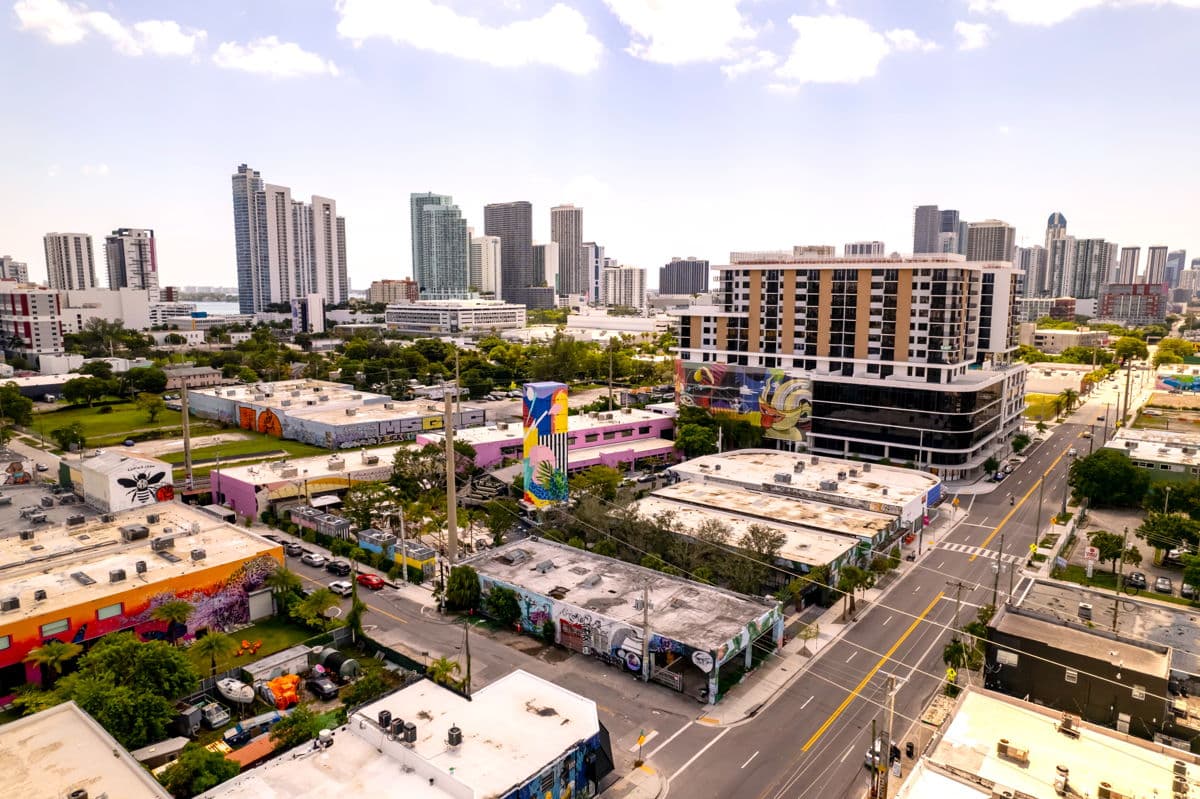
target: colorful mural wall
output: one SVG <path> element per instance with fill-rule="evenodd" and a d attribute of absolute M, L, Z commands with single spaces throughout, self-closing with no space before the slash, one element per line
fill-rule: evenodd
<path fill-rule="evenodd" d="M 270 574 L 282 565 L 282 551 L 277 549 L 273 554 L 257 554 L 240 561 L 186 573 L 168 580 L 144 584 L 134 581 L 126 582 L 123 589 L 106 592 L 67 608 L 52 608 L 5 624 L 4 635 L 9 637 L 8 644 L 0 653 L 0 669 L 22 662 L 29 652 L 51 638 L 67 642 L 84 643 L 112 632 L 132 630 L 143 640 L 162 640 L 171 637 L 166 623 L 150 618 L 154 608 L 168 601 L 184 599 L 196 608 L 185 628 L 175 630 L 176 638 L 183 638 L 201 628 L 226 629 L 249 621 L 249 593 L 262 587 Z M 26 680 L 37 680 L 37 667 L 27 663 Z"/>
<path fill-rule="evenodd" d="M 568 460 L 568 390 L 565 384 L 556 382 L 526 383 L 523 390 L 523 460 L 524 498 L 526 502 L 540 508 L 555 502 L 565 501 L 568 497 L 567 465 Z"/>
<path fill-rule="evenodd" d="M 22 485 L 29 484 L 32 479 L 32 473 L 22 461 L 15 460 L 4 463 L 4 471 L 2 476 L 0 476 L 0 484 L 5 485 Z"/>
<path fill-rule="evenodd" d="M 543 771 L 523 786 L 505 795 L 503 799 L 571 799 L 593 795 L 588 784 L 589 779 L 588 766 L 589 754 L 593 760 L 601 747 L 600 735 L 596 734 L 585 741 L 581 741 L 576 747 L 552 764 L 550 768 L 554 771 L 555 776 L 548 789 L 543 781 L 543 777 L 547 772 Z"/>
<path fill-rule="evenodd" d="M 802 442 L 811 425 L 812 387 L 810 378 L 793 376 L 782 370 L 713 363 L 692 362 L 677 360 L 675 364 L 676 396 L 679 404 L 705 408 L 713 412 L 735 416 L 763 429 L 765 438 Z"/>

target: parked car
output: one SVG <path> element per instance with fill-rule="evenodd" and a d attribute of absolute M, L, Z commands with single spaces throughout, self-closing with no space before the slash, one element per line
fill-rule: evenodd
<path fill-rule="evenodd" d="M 37 463 L 36 468 L 37 472 L 44 472 L 48 471 L 48 467 L 43 463 Z"/>
<path fill-rule="evenodd" d="M 305 552 L 301 557 L 301 561 L 306 564 L 311 566 L 320 567 L 324 565 L 326 559 L 323 555 L 313 552 Z"/>
<path fill-rule="evenodd" d="M 385 584 L 383 580 L 375 574 L 363 573 L 357 576 L 357 580 L 358 584 L 363 586 L 372 590 L 379 590 L 383 588 Z"/>
<path fill-rule="evenodd" d="M 306 680 L 305 686 L 309 692 L 323 700 L 328 700 L 335 699 L 338 695 L 338 688 L 328 677 L 317 677 Z"/>
<path fill-rule="evenodd" d="M 285 544 L 285 540 L 278 536 L 270 534 L 264 534 L 263 538 L 278 544 Z"/>
<path fill-rule="evenodd" d="M 331 582 L 328 587 L 336 594 L 343 596 L 347 596 L 351 595 L 353 591 L 353 587 L 351 583 L 347 581 L 340 580 Z"/>
<path fill-rule="evenodd" d="M 1083 431 L 1080 435 L 1081 438 L 1088 439 L 1092 438 L 1092 435 L 1090 431 Z"/>
<path fill-rule="evenodd" d="M 286 543 L 284 546 L 286 555 L 294 557 L 299 556 L 303 553 L 303 549 L 301 545 L 293 542 L 294 543 Z"/>
<path fill-rule="evenodd" d="M 1068 453 L 1067 453 L 1069 457 L 1075 457 L 1079 454 L 1076 448 L 1073 447 L 1068 450 Z"/>
<path fill-rule="evenodd" d="M 1184 598 L 1193 599 L 1196 597 L 1196 591 L 1194 586 L 1184 581 L 1181 585 L 1180 596 Z"/>
<path fill-rule="evenodd" d="M 1173 592 L 1173 584 L 1171 579 L 1166 577 L 1157 577 L 1154 582 L 1154 591 L 1160 593 L 1171 595 Z"/>
<path fill-rule="evenodd" d="M 126 447 L 132 447 L 136 444 L 133 439 L 128 439 L 128 438 L 124 440 L 123 445 Z"/>
<path fill-rule="evenodd" d="M 993 480 L 997 482 L 1003 481 L 1008 475 L 1002 471 L 997 471 L 993 476 Z"/>
<path fill-rule="evenodd" d="M 1124 576 L 1124 583 L 1126 587 L 1131 587 L 1144 590 L 1147 586 L 1147 580 L 1145 574 L 1141 572 L 1132 572 Z"/>
<path fill-rule="evenodd" d="M 341 560 L 330 560 L 324 565 L 327 572 L 341 576 L 348 576 L 351 572 L 351 566 L 347 561 Z"/>

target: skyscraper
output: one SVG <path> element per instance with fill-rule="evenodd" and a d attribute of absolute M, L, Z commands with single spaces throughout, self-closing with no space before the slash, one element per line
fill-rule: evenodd
<path fill-rule="evenodd" d="M 458 206 L 449 202 L 422 204 L 417 215 L 418 228 L 414 229 L 414 244 L 420 247 L 414 260 L 414 273 L 423 299 L 461 299 L 470 296 L 470 241 L 465 220 Z"/>
<path fill-rule="evenodd" d="M 28 276 L 28 267 L 26 263 L 16 261 L 9 255 L 0 256 L 0 280 L 12 280 L 21 283 L 27 283 L 29 279 Z"/>
<path fill-rule="evenodd" d="M 995 219 L 969 223 L 965 255 L 968 261 L 1014 261 L 1015 241 L 1015 228 L 1002 221 Z"/>
<path fill-rule="evenodd" d="M 939 237 L 940 252 L 955 252 L 959 254 L 965 254 L 967 240 L 968 224 L 965 220 L 961 220 L 959 211 L 951 209 L 940 210 Z M 948 242 L 953 245 L 953 250 L 947 247 Z"/>
<path fill-rule="evenodd" d="M 604 246 L 593 242 L 584 242 L 584 257 L 588 275 L 587 288 L 586 292 L 588 301 L 593 304 L 600 304 L 600 287 L 601 273 L 606 259 Z"/>
<path fill-rule="evenodd" d="M 473 289 L 485 295 L 495 297 L 500 293 L 502 285 L 501 270 L 501 242 L 499 236 L 486 236 L 472 237 L 470 247 L 470 283 Z"/>
<path fill-rule="evenodd" d="M 1066 238 L 1067 221 L 1064 215 L 1059 212 L 1053 212 L 1048 218 L 1046 233 L 1046 240 L 1045 247 L 1048 252 L 1052 249 L 1051 244 L 1052 241 L 1059 240 Z"/>
<path fill-rule="evenodd" d="M 646 270 L 640 267 L 611 265 L 603 268 L 601 280 L 602 304 L 608 307 L 627 307 L 642 310 L 646 303 Z"/>
<path fill-rule="evenodd" d="M 1077 299 L 1091 299 L 1098 298 L 1102 287 L 1111 281 L 1117 261 L 1118 245 L 1101 239 L 1076 239 L 1074 243 L 1071 268 L 1071 281 L 1067 294 Z"/>
<path fill-rule="evenodd" d="M 844 256 L 849 257 L 860 256 L 879 257 L 883 257 L 885 253 L 884 241 L 857 241 L 844 244 Z"/>
<path fill-rule="evenodd" d="M 1168 253 L 1165 274 L 1168 287 L 1173 288 L 1178 286 L 1180 274 L 1185 270 L 1186 262 L 1186 250 L 1175 250 Z"/>
<path fill-rule="evenodd" d="M 239 305 L 242 313 L 254 313 L 273 303 L 284 303 L 319 293 L 328 305 L 345 302 L 349 289 L 346 258 L 345 219 L 337 215 L 336 202 L 330 198 L 313 195 L 311 204 L 293 199 L 289 187 L 265 183 L 259 173 L 242 164 L 231 178 L 239 288 Z"/>
<path fill-rule="evenodd" d="M 558 289 L 561 294 L 581 294 L 587 292 L 588 273 L 582 239 L 582 209 L 568 204 L 551 208 L 551 238 L 559 246 L 558 265 L 559 282 Z"/>
<path fill-rule="evenodd" d="M 1122 284 L 1129 284 L 1137 281 L 1140 253 L 1140 247 L 1123 247 L 1120 252 L 1118 270 L 1111 282 Z"/>
<path fill-rule="evenodd" d="M 1029 299 L 1047 296 L 1049 278 L 1047 253 L 1044 247 L 1036 245 L 1034 246 L 1017 248 L 1014 264 L 1016 268 L 1024 272 L 1024 289 L 1023 296 Z"/>
<path fill-rule="evenodd" d="M 669 263 L 659 269 L 659 294 L 700 294 L 708 291 L 710 265 L 708 260 L 689 257 L 683 259 L 674 256 Z"/>
<path fill-rule="evenodd" d="M 534 244 L 532 249 L 533 253 L 533 285 L 549 287 L 559 293 L 559 286 L 561 278 L 560 249 L 558 242 L 550 242 L 545 244 Z"/>
<path fill-rule="evenodd" d="M 938 235 L 941 230 L 941 213 L 936 205 L 924 205 L 915 207 L 914 216 L 914 227 L 913 250 L 914 254 L 938 252 Z"/>
<path fill-rule="evenodd" d="M 49 288 L 61 290 L 77 290 L 95 288 L 96 282 L 92 238 L 90 234 L 70 233 L 49 233 L 44 236 L 44 244 Z"/>
<path fill-rule="evenodd" d="M 501 237 L 501 299 L 521 305 L 527 303 L 527 288 L 532 285 L 533 275 L 532 230 L 532 205 L 526 201 L 490 204 L 484 208 L 485 235 Z"/>
<path fill-rule="evenodd" d="M 1143 282 L 1149 284 L 1166 284 L 1166 266 L 1169 249 L 1165 246 L 1148 247 L 1146 267 Z"/>
<path fill-rule="evenodd" d="M 159 282 L 154 231 L 149 229 L 119 228 L 106 238 L 105 248 L 108 277 L 108 285 L 110 289 L 128 288 L 144 290 L 158 290 Z"/>

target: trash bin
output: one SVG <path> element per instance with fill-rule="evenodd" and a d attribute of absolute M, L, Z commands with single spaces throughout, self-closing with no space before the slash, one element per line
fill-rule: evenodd
<path fill-rule="evenodd" d="M 910 741 L 906 742 L 905 749 L 906 754 L 909 759 L 913 759 L 915 756 L 915 747 L 914 742 Z"/>

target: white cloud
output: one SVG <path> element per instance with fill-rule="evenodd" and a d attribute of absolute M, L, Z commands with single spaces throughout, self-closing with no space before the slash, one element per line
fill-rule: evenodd
<path fill-rule="evenodd" d="M 1138 5 L 1173 5 L 1185 8 L 1200 8 L 1200 0 L 969 0 L 969 11 L 976 13 L 998 13 L 1008 18 L 1012 23 L 1048 26 L 1060 23 L 1085 10 L 1102 7 L 1126 7 Z"/>
<path fill-rule="evenodd" d="M 779 59 L 774 53 L 766 50 L 754 50 L 736 62 L 722 66 L 721 70 L 727 78 L 734 79 L 751 72 L 767 69 L 775 66 Z"/>
<path fill-rule="evenodd" d="M 772 93 L 790 96 L 798 93 L 801 87 L 796 84 L 789 84 L 777 82 L 773 82 L 766 85 L 766 89 Z"/>
<path fill-rule="evenodd" d="M 340 73 L 335 63 L 307 50 L 292 42 L 281 42 L 276 36 L 266 36 L 252 41 L 244 45 L 236 42 L 225 42 L 219 45 L 212 59 L 219 67 L 274 77 L 285 78 L 327 74 L 335 77 Z"/>
<path fill-rule="evenodd" d="M 587 74 L 598 68 L 603 48 L 601 42 L 588 31 L 587 22 L 580 12 L 563 4 L 556 4 L 540 17 L 524 19 L 498 26 L 490 26 L 476 18 L 462 15 L 431 0 L 338 0 L 336 8 L 340 18 L 337 28 L 338 34 L 359 44 L 376 36 L 424 50 L 502 67 L 546 65 L 575 74 Z"/>
<path fill-rule="evenodd" d="M 96 177 L 107 177 L 110 173 L 110 169 L 107 164 L 101 163 L 94 165 L 85 165 L 80 169 L 82 175 Z"/>
<path fill-rule="evenodd" d="M 60 45 L 77 44 L 93 33 L 108 40 L 117 52 L 131 56 L 138 56 L 148 53 L 156 55 L 191 55 L 207 34 L 202 30 L 186 28 L 173 21 L 147 20 L 126 25 L 105 11 L 89 11 L 86 5 L 69 3 L 64 0 L 19 0 L 13 7 L 21 30 L 38 33 L 51 43 Z"/>
<path fill-rule="evenodd" d="M 936 48 L 936 44 L 922 39 L 912 30 L 897 29 L 881 33 L 872 29 L 866 21 L 848 16 L 796 16 L 790 17 L 789 21 L 798 35 L 786 62 L 774 72 L 787 85 L 810 83 L 855 83 L 875 75 L 881 61 L 891 53 L 913 51 L 926 52 Z"/>
<path fill-rule="evenodd" d="M 1001 125 L 997 127 L 997 132 L 1002 135 L 1006 136 L 1010 135 L 1011 131 L 1010 127 L 1006 125 Z"/>
<path fill-rule="evenodd" d="M 56 163 L 50 165 L 47 170 L 47 176 L 51 178 L 57 177 L 61 172 L 61 166 Z"/>
<path fill-rule="evenodd" d="M 635 57 L 658 63 L 674 65 L 696 62 L 736 59 L 736 43 L 754 38 L 756 34 L 738 8 L 742 0 L 603 0 L 633 36 L 626 52 Z"/>
<path fill-rule="evenodd" d="M 985 23 L 970 23 L 962 21 L 955 21 L 954 30 L 959 39 L 958 50 L 971 50 L 983 48 L 989 43 L 991 28 Z"/>

